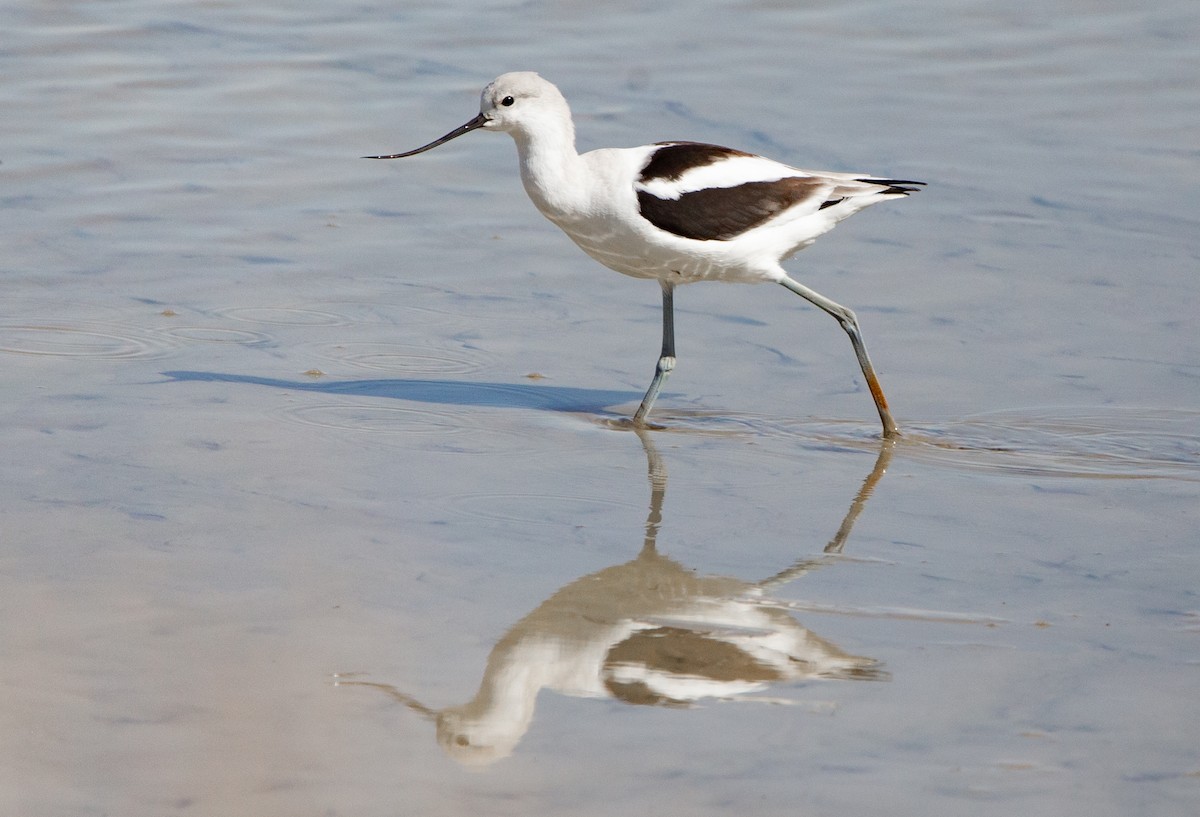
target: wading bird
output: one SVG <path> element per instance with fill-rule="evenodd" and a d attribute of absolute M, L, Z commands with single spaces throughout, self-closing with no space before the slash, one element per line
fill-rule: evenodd
<path fill-rule="evenodd" d="M 855 313 L 790 278 L 780 264 L 845 218 L 877 202 L 906 196 L 924 183 L 858 174 L 802 170 L 735 149 L 686 141 L 666 142 L 626 149 L 598 149 L 581 155 L 576 150 L 573 120 L 567 102 L 556 86 L 530 71 L 503 74 L 483 89 L 479 115 L 433 142 L 406 152 L 364 158 L 391 159 L 417 155 L 476 129 L 509 133 L 516 141 L 523 185 L 538 210 L 567 234 L 586 253 L 609 268 L 632 277 L 658 280 L 662 291 L 663 317 L 662 348 L 653 379 L 632 421 L 642 427 L 675 362 L 673 296 L 676 285 L 704 281 L 778 283 L 834 317 L 848 335 L 879 414 L 885 439 L 900 434 L 863 342 Z"/>

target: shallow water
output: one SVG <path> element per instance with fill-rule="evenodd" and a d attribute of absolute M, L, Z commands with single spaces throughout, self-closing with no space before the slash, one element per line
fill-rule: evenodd
<path fill-rule="evenodd" d="M 1200 10 L 1179 0 L 1146 9 L 1067 0 L 1053 3 L 698 3 L 683 12 L 639 3 L 308 7 L 206 3 L 34 4 L 0 10 L 5 143 L 0 154 L 0 359 L 6 387 L 0 431 L 0 814 L 817 814 L 1192 815 L 1200 804 L 1198 672 L 1200 472 L 1197 87 Z M 788 264 L 798 279 L 856 310 L 905 437 L 885 447 L 847 342 L 833 322 L 772 287 L 694 286 L 676 295 L 679 365 L 654 413 L 663 430 L 637 435 L 624 423 L 651 375 L 659 335 L 658 288 L 601 270 L 538 216 L 521 191 L 510 141 L 477 134 L 404 164 L 356 158 L 422 144 L 472 116 L 481 84 L 512 69 L 538 69 L 568 94 L 584 148 L 688 137 L 764 152 L 795 165 L 926 179 L 927 190 L 852 218 Z"/>

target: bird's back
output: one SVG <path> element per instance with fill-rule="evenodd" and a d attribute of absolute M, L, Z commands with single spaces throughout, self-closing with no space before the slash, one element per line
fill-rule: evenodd
<path fill-rule="evenodd" d="M 848 216 L 880 201 L 905 195 L 911 190 L 865 174 L 816 172 L 799 169 L 766 158 L 718 146 L 687 142 L 672 142 L 625 149 L 600 149 L 580 155 L 580 173 L 569 194 L 548 205 L 531 191 L 535 204 L 586 252 L 605 266 L 633 277 L 665 279 L 678 283 L 708 280 L 751 282 L 778 280 L 778 262 L 807 245 Z"/>

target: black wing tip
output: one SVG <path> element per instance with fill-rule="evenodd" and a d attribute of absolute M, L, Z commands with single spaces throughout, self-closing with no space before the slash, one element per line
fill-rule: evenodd
<path fill-rule="evenodd" d="M 883 186 L 887 188 L 879 193 L 884 194 L 909 195 L 910 193 L 919 192 L 920 187 L 926 186 L 925 182 L 910 180 L 871 178 L 860 178 L 857 181 Z"/>

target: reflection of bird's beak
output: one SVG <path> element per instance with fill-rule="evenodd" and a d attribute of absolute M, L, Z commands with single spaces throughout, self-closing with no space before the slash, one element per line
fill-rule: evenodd
<path fill-rule="evenodd" d="M 340 678 L 334 682 L 334 686 L 365 686 L 380 689 L 411 710 L 428 719 L 435 720 L 439 715 L 438 711 L 422 704 L 413 697 L 401 691 L 392 685 L 366 681 L 346 680 Z"/>
<path fill-rule="evenodd" d="M 422 153 L 476 129 L 483 127 L 489 120 L 481 113 L 473 119 L 436 140 L 421 147 L 406 152 L 390 155 L 367 156 L 362 158 L 379 159 L 389 159 L 402 158 Z"/>

